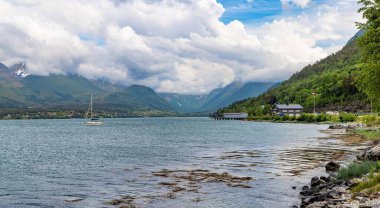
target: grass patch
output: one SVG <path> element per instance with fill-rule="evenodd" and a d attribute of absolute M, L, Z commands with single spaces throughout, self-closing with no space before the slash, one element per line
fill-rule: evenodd
<path fill-rule="evenodd" d="M 370 130 L 361 129 L 357 129 L 353 132 L 355 133 L 362 136 L 363 137 L 368 140 L 380 140 L 380 131 L 378 130 L 372 130 L 368 129 Z"/>
<path fill-rule="evenodd" d="M 376 115 L 367 115 L 365 116 L 359 116 L 357 120 L 362 123 L 365 124 L 370 127 L 372 126 L 376 126 L 380 125 L 380 117 Z"/>
<path fill-rule="evenodd" d="M 378 163 L 371 161 L 364 161 L 360 163 L 351 163 L 345 167 L 341 168 L 337 173 L 337 179 L 340 180 L 345 180 L 362 177 L 363 176 L 371 172 L 371 170 L 376 170 L 380 169 L 380 163 Z"/>
<path fill-rule="evenodd" d="M 377 174 L 377 175 L 370 177 L 371 178 L 367 181 L 361 183 L 356 186 L 352 189 L 352 192 L 355 193 L 362 192 L 360 191 L 366 190 L 367 193 L 371 194 L 380 191 L 380 174 Z"/>

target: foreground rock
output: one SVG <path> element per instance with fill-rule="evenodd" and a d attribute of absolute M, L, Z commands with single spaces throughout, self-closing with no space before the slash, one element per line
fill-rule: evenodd
<path fill-rule="evenodd" d="M 328 177 L 319 177 L 317 176 L 312 178 L 309 186 L 304 186 L 300 192 L 301 198 L 301 208 L 361 208 L 380 207 L 380 192 L 372 194 L 369 194 L 364 191 L 358 193 L 352 194 L 351 189 L 363 181 L 368 180 L 368 176 L 364 176 L 363 178 L 348 180 L 337 180 L 332 172 L 336 172 L 340 169 L 340 165 L 335 162 L 328 162 L 325 167 L 327 172 L 332 174 Z M 380 160 L 380 144 L 373 144 L 374 146 L 368 148 L 357 158 L 360 160 L 371 160 L 376 161 Z M 328 128 L 333 129 L 346 129 L 346 132 L 358 127 L 362 128 L 365 126 L 360 124 L 344 125 L 337 124 L 339 125 L 333 125 Z"/>
<path fill-rule="evenodd" d="M 350 124 L 334 124 L 329 126 L 329 129 L 349 129 L 362 128 L 367 126 L 364 124 L 357 123 L 354 123 Z"/>
<path fill-rule="evenodd" d="M 327 163 L 325 167 L 327 172 L 335 172 L 339 170 L 340 166 L 340 164 L 336 162 L 332 161 L 328 163 Z"/>
<path fill-rule="evenodd" d="M 361 160 L 371 160 L 375 161 L 380 160 L 380 144 L 377 145 L 373 147 L 367 148 L 364 152 L 359 158 Z"/>
<path fill-rule="evenodd" d="M 312 178 L 310 187 L 305 185 L 300 193 L 302 201 L 300 208 L 313 207 L 344 207 L 343 205 L 347 204 L 348 200 L 351 199 L 351 195 L 348 190 L 354 185 L 353 181 L 338 181 L 334 180 L 331 176 L 327 177 L 316 177 L 318 176 Z"/>

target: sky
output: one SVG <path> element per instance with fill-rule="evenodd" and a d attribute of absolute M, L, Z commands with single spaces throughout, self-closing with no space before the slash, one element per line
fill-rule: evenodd
<path fill-rule="evenodd" d="M 69 0 L 65 1 L 47 0 L 0 0 L 0 62 L 9 65 L 20 62 L 25 62 L 29 71 L 34 75 L 65 74 L 78 74 L 90 79 L 103 78 L 122 85 L 140 84 L 150 87 L 159 92 L 167 92 L 185 94 L 205 94 L 216 88 L 225 86 L 235 81 L 242 82 L 264 82 L 285 80 L 305 66 L 313 63 L 339 50 L 358 31 L 354 23 L 361 20 L 361 15 L 356 13 L 359 7 L 356 0 Z"/>

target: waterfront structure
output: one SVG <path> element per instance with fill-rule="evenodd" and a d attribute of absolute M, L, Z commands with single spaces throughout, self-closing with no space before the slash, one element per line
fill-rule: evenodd
<path fill-rule="evenodd" d="M 215 114 L 212 116 L 210 116 L 216 120 L 243 120 L 248 118 L 248 113 L 241 112 L 243 113 L 223 113 L 223 116 L 221 117 Z"/>
<path fill-rule="evenodd" d="M 248 113 L 223 113 L 223 118 L 228 119 L 247 119 L 248 117 Z"/>
<path fill-rule="evenodd" d="M 272 109 L 272 114 L 276 116 L 282 116 L 286 115 L 291 116 L 296 116 L 296 117 L 300 116 L 303 112 L 303 110 L 304 110 L 302 106 L 298 104 L 276 104 Z"/>

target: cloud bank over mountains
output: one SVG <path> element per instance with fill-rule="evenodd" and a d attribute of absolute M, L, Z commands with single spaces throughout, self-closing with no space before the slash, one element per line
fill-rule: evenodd
<path fill-rule="evenodd" d="M 21 61 L 25 61 L 31 74 L 39 75 L 76 73 L 89 78 L 105 77 L 112 81 L 127 85 L 134 84 L 146 85 L 160 92 L 173 92 L 189 94 L 204 94 L 219 86 L 224 86 L 234 81 L 276 81 L 285 79 L 306 65 L 316 61 L 339 49 L 356 31 L 354 22 L 361 19 L 356 12 L 358 6 L 354 0 L 333 0 L 318 4 L 312 4 L 312 0 L 280 0 L 284 5 L 292 3 L 302 8 L 308 8 L 301 15 L 295 16 L 279 17 L 275 20 L 258 26 L 243 23 L 236 20 L 225 24 L 220 20 L 226 8 L 215 0 L 112 0 L 86 0 L 66 1 L 44 0 L 0 0 L 0 61 L 9 65 Z"/>

